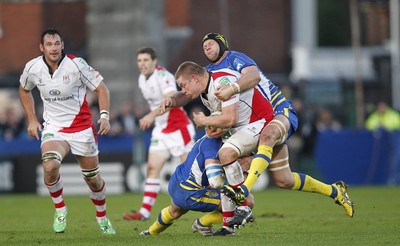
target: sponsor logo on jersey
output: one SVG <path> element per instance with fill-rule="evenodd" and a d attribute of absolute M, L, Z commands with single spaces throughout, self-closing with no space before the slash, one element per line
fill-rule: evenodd
<path fill-rule="evenodd" d="M 243 66 L 244 66 L 244 62 L 238 58 L 236 58 L 233 63 L 233 64 L 236 69 L 234 70 L 239 71 L 240 71 Z"/>
<path fill-rule="evenodd" d="M 44 100 L 50 102 L 59 101 L 63 101 L 71 99 L 74 99 L 74 96 L 72 95 L 68 96 L 60 97 L 44 98 Z"/>
<path fill-rule="evenodd" d="M 40 77 L 38 82 L 40 83 L 36 86 L 45 86 L 45 85 Z"/>
<path fill-rule="evenodd" d="M 42 139 L 45 140 L 51 138 L 55 137 L 54 136 L 54 134 L 52 133 L 47 133 L 43 135 Z"/>
<path fill-rule="evenodd" d="M 63 82 L 64 84 L 68 84 L 70 81 L 69 75 L 63 75 Z"/>
<path fill-rule="evenodd" d="M 62 94 L 61 93 L 59 90 L 55 89 L 51 90 L 49 92 L 50 95 L 55 96 Z"/>
<path fill-rule="evenodd" d="M 222 84 L 229 85 L 230 83 L 229 79 L 227 77 L 223 77 L 220 81 L 219 83 Z"/>

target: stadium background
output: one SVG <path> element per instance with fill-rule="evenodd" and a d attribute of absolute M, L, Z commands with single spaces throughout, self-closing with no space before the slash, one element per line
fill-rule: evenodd
<path fill-rule="evenodd" d="M 400 145 L 398 132 L 368 132 L 363 127 L 363 121 L 378 100 L 385 98 L 395 109 L 400 110 L 399 41 L 398 0 L 359 0 L 360 42 L 352 40 L 350 1 L 310 0 L 249 0 L 245 1 L 225 0 L 118 0 L 114 1 L 100 0 L 31 1 L 7 0 L 0 2 L 0 122 L 4 120 L 7 111 L 11 110 L 17 117 L 23 117 L 17 93 L 19 75 L 28 60 L 40 54 L 38 47 L 40 33 L 47 27 L 56 27 L 63 34 L 67 52 L 83 57 L 104 76 L 112 97 L 112 116 L 116 118 L 124 104 L 130 103 L 133 116 L 137 119 L 148 110 L 137 88 L 138 73 L 134 54 L 136 49 L 145 45 L 155 47 L 159 56 L 159 63 L 173 72 L 182 61 L 192 60 L 206 66 L 207 62 L 202 52 L 200 39 L 210 31 L 223 33 L 228 39 L 232 49 L 244 52 L 254 59 L 265 73 L 298 105 L 301 128 L 295 137 L 289 143 L 293 168 L 310 174 L 327 182 L 332 182 L 340 178 L 353 185 L 400 185 Z M 101 161 L 105 178 L 110 184 L 109 193 L 120 193 L 141 190 L 149 132 L 141 132 L 137 129 L 129 134 L 117 129 L 111 136 L 100 139 Z M 0 193 L 43 192 L 40 163 L 39 143 L 22 134 L 0 140 Z M 65 189 L 66 193 L 75 194 L 85 191 L 75 162 L 70 155 L 65 161 L 62 169 L 71 176 Z M 341 128 L 322 132 L 315 130 L 316 118 L 321 109 L 325 109 L 341 124 Z M 171 160 L 163 174 L 163 182 L 167 182 L 176 160 Z M 266 174 L 256 189 L 261 190 L 270 185 Z M 200 105 L 196 102 L 186 108 L 189 112 Z M 94 110 L 94 118 L 99 117 Z"/>

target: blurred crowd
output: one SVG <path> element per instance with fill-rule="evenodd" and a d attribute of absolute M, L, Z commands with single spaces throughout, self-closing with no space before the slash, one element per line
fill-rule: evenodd
<path fill-rule="evenodd" d="M 293 163 L 298 163 L 296 159 L 299 155 L 312 156 L 317 135 L 321 132 L 326 131 L 338 131 L 342 129 L 342 123 L 331 109 L 318 105 L 306 103 L 299 97 L 294 94 L 289 86 L 282 86 L 283 93 L 293 100 L 293 104 L 298 114 L 299 120 L 299 127 L 297 133 L 289 140 L 289 147 L 293 156 L 291 158 Z M 8 141 L 13 139 L 22 138 L 28 138 L 26 131 L 26 126 L 22 107 L 19 100 L 17 89 L 0 89 L 0 140 Z M 119 107 L 111 110 L 111 124 L 112 128 L 109 135 L 113 136 L 126 135 L 134 135 L 140 132 L 137 121 L 149 111 L 148 105 L 144 103 L 138 107 L 131 102 L 127 101 L 122 103 Z M 393 109 L 384 100 L 372 105 L 367 105 L 367 115 L 365 124 L 365 128 L 372 131 L 380 129 L 385 129 L 391 131 L 396 130 L 400 130 L 400 113 Z M 95 93 L 88 93 L 87 98 L 89 105 L 91 105 L 93 121 L 96 123 L 99 117 L 99 113 L 97 109 L 97 99 Z M 199 102 L 195 101 L 185 108 L 191 118 L 194 112 L 202 111 L 207 115 L 207 109 Z M 40 106 L 36 110 L 38 117 L 41 117 L 42 109 Z M 197 135 L 200 136 L 205 133 L 202 129 L 198 129 Z"/>

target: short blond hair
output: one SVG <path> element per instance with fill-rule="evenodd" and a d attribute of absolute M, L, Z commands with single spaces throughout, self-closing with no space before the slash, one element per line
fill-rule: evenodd
<path fill-rule="evenodd" d="M 183 76 L 188 75 L 194 74 L 200 76 L 202 76 L 206 71 L 203 67 L 196 63 L 191 61 L 186 61 L 179 65 L 179 66 L 175 74 L 175 78 L 178 79 Z"/>

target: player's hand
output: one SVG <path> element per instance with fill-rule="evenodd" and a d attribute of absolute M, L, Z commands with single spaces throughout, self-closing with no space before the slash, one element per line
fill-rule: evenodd
<path fill-rule="evenodd" d="M 149 128 L 150 128 L 154 121 L 154 117 L 153 117 L 149 114 L 147 114 L 147 115 L 143 117 L 143 118 L 139 120 L 139 125 L 141 130 L 143 131 L 148 129 Z"/>
<path fill-rule="evenodd" d="M 42 126 L 38 121 L 33 121 L 35 122 L 29 122 L 28 125 L 27 129 L 28 135 L 37 139 L 38 141 L 39 139 L 39 132 L 43 131 Z"/>
<path fill-rule="evenodd" d="M 100 118 L 97 122 L 99 125 L 99 129 L 98 133 L 99 135 L 103 135 L 107 134 L 110 130 L 111 128 L 109 120 L 102 118 Z"/>
<path fill-rule="evenodd" d="M 172 107 L 172 99 L 170 98 L 166 98 L 166 99 L 162 101 L 159 107 L 159 110 L 158 115 L 161 115 L 165 113 L 168 109 Z"/>
<path fill-rule="evenodd" d="M 205 120 L 207 116 L 205 116 L 203 112 L 199 111 L 201 112 L 193 112 L 193 120 L 196 125 L 196 127 L 200 128 L 201 127 L 205 126 Z"/>
<path fill-rule="evenodd" d="M 218 99 L 222 101 L 226 101 L 232 97 L 235 94 L 231 87 L 232 86 L 222 84 L 218 86 L 214 94 Z"/>
<path fill-rule="evenodd" d="M 207 126 L 205 129 L 207 137 L 212 138 L 218 138 L 224 136 L 226 133 L 228 131 L 222 128 L 213 127 Z"/>

